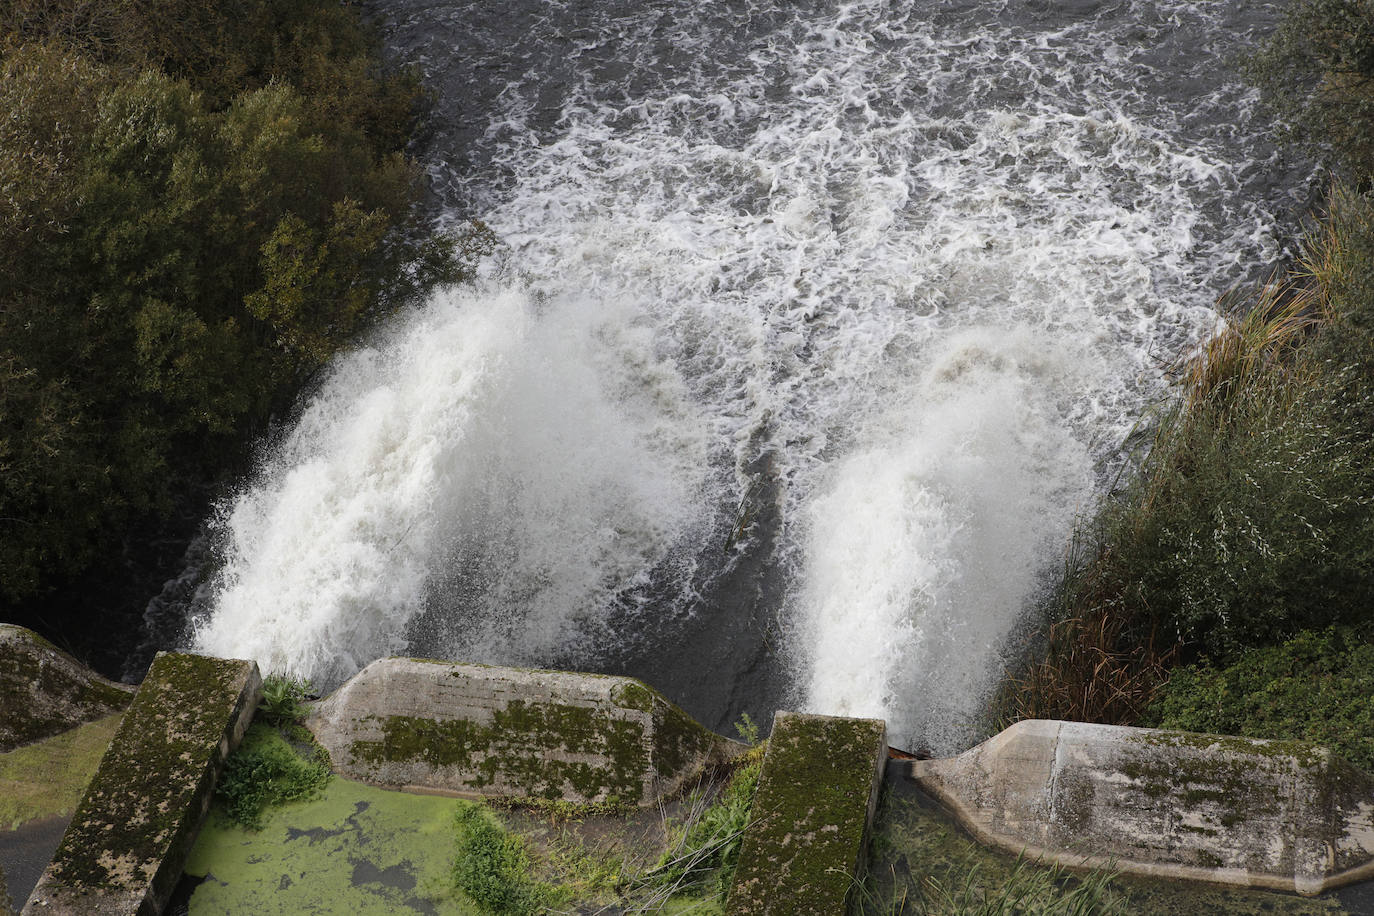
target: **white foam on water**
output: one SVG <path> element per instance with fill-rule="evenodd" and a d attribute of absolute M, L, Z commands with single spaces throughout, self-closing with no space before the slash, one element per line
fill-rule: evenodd
<path fill-rule="evenodd" d="M 330 682 L 385 652 L 420 650 L 496 662 L 591 659 L 609 642 L 693 610 L 758 460 L 770 454 L 782 518 L 777 561 L 790 580 L 778 620 L 801 702 L 815 711 L 885 716 L 894 741 L 948 749 L 962 744 L 997 671 L 998 651 L 1080 511 L 1120 460 L 1120 442 L 1162 384 L 1159 367 L 1215 324 L 1211 303 L 1239 267 L 1274 256 L 1266 207 L 1238 194 L 1258 125 L 1207 132 L 1193 123 L 1195 100 L 1141 98 L 1137 86 L 1160 76 L 1142 55 L 1173 27 L 1208 28 L 1211 4 L 1158 3 L 1141 6 L 1140 23 L 1021 26 L 967 21 L 939 5 L 863 1 L 786 13 L 757 35 L 689 2 L 607 18 L 559 49 L 574 60 L 620 46 L 633 67 L 587 66 L 585 84 L 566 87 L 555 128 L 539 122 L 540 63 L 510 85 L 477 152 L 502 179 L 433 167 L 442 186 L 461 189 L 509 248 L 479 289 L 442 295 L 399 322 L 373 347 L 342 358 L 292 434 L 222 517 L 227 553 L 215 606 L 198 622 L 198 646 Z M 664 17 L 691 67 L 653 68 L 652 43 Z M 1249 96 L 1231 85 L 1211 105 L 1238 104 Z"/>

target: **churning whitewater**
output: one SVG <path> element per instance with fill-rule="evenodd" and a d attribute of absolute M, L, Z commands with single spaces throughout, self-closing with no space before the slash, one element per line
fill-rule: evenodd
<path fill-rule="evenodd" d="M 438 95 L 435 137 L 426 151 L 444 225 L 481 217 L 504 243 L 474 286 L 440 292 L 335 364 L 299 419 L 215 520 L 220 556 L 210 603 L 193 618 L 195 647 L 334 685 L 375 657 L 399 652 L 490 662 L 629 670 L 668 690 L 710 725 L 792 703 L 818 712 L 886 717 L 893 743 L 950 752 L 970 742 L 1009 637 L 1081 514 L 1124 460 L 1124 439 L 1163 385 L 1163 368 L 1216 326 L 1215 297 L 1277 256 L 1270 225 L 1289 209 L 1248 93 L 1226 68 L 1270 6 L 1168 0 L 1014 4 L 961 2 L 527 2 L 493 12 L 472 1 L 396 0 L 383 6 L 394 52 L 420 66 Z M 729 633 L 737 654 L 690 651 L 692 627 Z M 694 682 L 777 685 L 692 696 Z"/>

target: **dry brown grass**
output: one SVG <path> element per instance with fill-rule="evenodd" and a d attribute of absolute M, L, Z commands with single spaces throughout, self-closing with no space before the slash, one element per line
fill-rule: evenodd
<path fill-rule="evenodd" d="M 1165 680 L 1177 654 L 1177 646 L 1162 647 L 1152 634 L 1142 641 L 1125 636 L 1124 621 L 1109 608 L 1097 608 L 1087 614 L 1062 620 L 1048 627 L 1044 656 L 1029 666 L 1022 674 L 1009 677 L 1003 691 L 1002 713 L 1008 722 L 1023 719 L 1060 719 L 1108 724 L 1133 724 L 1140 720 Z"/>
<path fill-rule="evenodd" d="M 1223 297 L 1218 304 L 1219 310 L 1234 316 L 1211 338 L 1176 366 L 1174 374 L 1183 396 L 1184 415 L 1201 403 L 1227 397 L 1237 392 L 1258 376 L 1291 364 L 1292 356 L 1311 328 L 1322 320 L 1324 299 L 1319 284 L 1310 282 L 1305 262 L 1304 274 L 1287 280 L 1270 282 L 1245 298 L 1233 293 Z"/>

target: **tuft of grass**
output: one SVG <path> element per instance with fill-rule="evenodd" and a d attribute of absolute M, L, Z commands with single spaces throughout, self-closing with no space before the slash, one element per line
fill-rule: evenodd
<path fill-rule="evenodd" d="M 634 805 L 612 799 L 602 802 L 590 803 L 574 802 L 563 799 L 550 799 L 534 796 L 494 796 L 486 799 L 486 804 L 499 809 L 537 813 L 549 819 L 552 824 L 563 824 L 591 817 L 624 815 L 637 809 Z"/>
<path fill-rule="evenodd" d="M 240 746 L 228 760 L 216 788 L 216 800 L 224 814 L 233 822 L 249 829 L 261 829 L 264 813 L 268 808 L 315 797 L 328 783 L 332 775 L 328 754 L 302 729 L 295 729 L 292 736 L 302 748 L 308 748 L 304 756 L 274 727 L 261 723 L 253 723 Z"/>
<path fill-rule="evenodd" d="M 864 916 L 1129 916 L 1128 898 L 1111 887 L 1116 874 L 1108 870 L 1096 870 L 1076 877 L 1060 866 L 1039 866 L 1019 857 L 1006 877 L 995 881 L 984 875 L 976 863 L 969 865 L 958 880 L 926 876 L 915 892 L 895 882 L 883 897 L 867 883 L 856 884 L 854 909 Z"/>
<path fill-rule="evenodd" d="M 1041 656 L 1019 673 L 1009 673 L 993 702 L 994 733 L 1021 719 L 1059 719 L 1130 725 L 1141 720 L 1169 676 L 1169 666 L 1177 654 L 1178 646 L 1162 645 L 1153 632 L 1141 641 L 1124 634 L 1125 620 L 1101 607 L 1048 624 Z"/>
<path fill-rule="evenodd" d="M 256 714 L 269 724 L 275 726 L 287 726 L 298 722 L 303 719 L 307 711 L 304 702 L 313 689 L 309 681 L 293 678 L 284 675 L 270 674 L 263 680 L 263 695 Z"/>
<path fill-rule="evenodd" d="M 641 876 L 638 883 L 642 898 L 638 912 L 654 912 L 650 907 L 680 895 L 696 895 L 712 900 L 723 900 L 733 879 L 745 830 L 750 822 L 753 801 L 763 763 L 764 746 L 757 745 L 741 758 L 729 780 L 713 799 L 701 791 L 689 796 L 687 813 L 658 862 Z"/>
<path fill-rule="evenodd" d="M 457 845 L 453 874 L 455 886 L 484 912 L 499 916 L 525 916 L 546 911 L 556 900 L 556 890 L 531 877 L 533 864 L 525 844 L 519 837 L 507 832 L 491 813 L 479 804 L 469 803 L 458 808 L 454 817 Z"/>

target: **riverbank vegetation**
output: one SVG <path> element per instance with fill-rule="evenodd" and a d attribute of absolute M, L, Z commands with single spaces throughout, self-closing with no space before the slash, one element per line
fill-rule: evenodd
<path fill-rule="evenodd" d="M 388 68 L 354 6 L 330 0 L 174 0 L 170 2 L 18 0 L 0 8 L 0 184 L 4 189 L 0 226 L 0 611 L 78 649 L 85 631 L 95 647 L 137 623 L 106 618 L 97 628 L 70 617 L 95 587 L 111 617 L 112 582 L 187 501 L 197 517 L 214 482 L 244 467 L 250 449 L 334 352 L 434 282 L 459 280 L 470 267 L 447 238 L 425 237 L 419 218 L 420 169 L 404 152 L 423 115 L 424 97 L 413 74 Z M 471 255 L 486 243 L 478 232 L 466 240 Z"/>
<path fill-rule="evenodd" d="M 1273 40 L 1252 60 L 1250 71 L 1275 109 L 1285 115 L 1288 138 L 1323 156 L 1336 172 L 1325 208 L 1305 235 L 1298 264 L 1288 273 L 1257 291 L 1225 298 L 1228 327 L 1177 369 L 1174 397 L 1155 412 L 1148 450 L 1131 476 L 1077 532 L 1057 588 L 1041 607 L 1045 623 L 1028 662 L 1010 677 L 1000 705 L 1007 718 L 1052 717 L 1322 741 L 1365 767 L 1374 766 L 1374 722 L 1367 711 L 1369 656 L 1374 639 L 1374 191 L 1374 7 L 1364 0 L 1296 0 Z"/>

